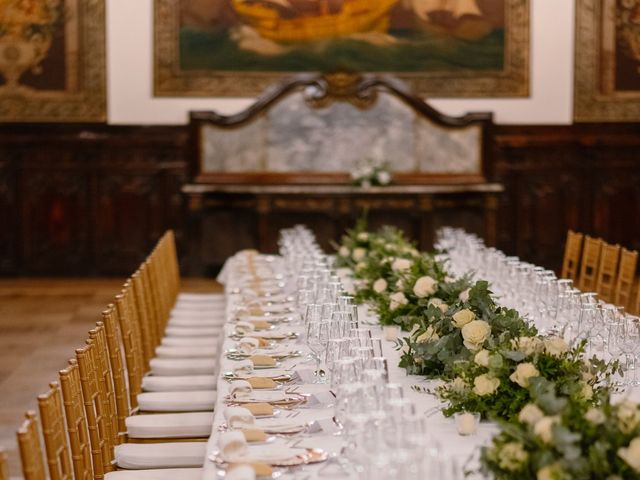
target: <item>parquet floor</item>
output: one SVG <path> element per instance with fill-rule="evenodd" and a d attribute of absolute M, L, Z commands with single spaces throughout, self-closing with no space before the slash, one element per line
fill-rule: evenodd
<path fill-rule="evenodd" d="M 25 411 L 37 408 L 36 397 L 47 390 L 49 382 L 56 379 L 58 370 L 64 367 L 76 348 L 84 344 L 88 331 L 99 318 L 100 313 L 119 291 L 124 279 L 1 279 L 0 284 L 0 446 L 8 450 L 10 477 L 20 478 L 20 468 L 15 437 L 15 432 L 21 423 Z M 185 279 L 182 283 L 183 291 L 220 291 L 220 286 L 216 281 L 205 279 Z"/>

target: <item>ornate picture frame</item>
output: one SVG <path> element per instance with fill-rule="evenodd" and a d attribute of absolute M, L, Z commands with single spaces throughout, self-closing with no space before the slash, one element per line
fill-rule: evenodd
<path fill-rule="evenodd" d="M 579 122 L 629 122 L 640 121 L 640 24 L 630 22 L 630 14 L 636 14 L 640 20 L 640 0 L 578 0 L 576 7 L 575 64 L 574 97 L 574 121 Z"/>
<path fill-rule="evenodd" d="M 480 70 L 465 68 L 452 68 L 448 70 L 420 71 L 399 71 L 375 70 L 376 73 L 390 74 L 407 82 L 414 92 L 424 97 L 523 97 L 529 95 L 529 35 L 529 0 L 500 0 L 504 5 L 493 0 L 474 0 L 462 2 L 468 6 L 472 4 L 494 9 L 493 16 L 498 15 L 504 27 L 499 36 L 501 48 L 499 55 L 501 68 Z M 237 69 L 182 68 L 181 56 L 189 46 L 181 45 L 181 21 L 186 17 L 180 7 L 195 0 L 154 0 L 154 38 L 154 91 L 156 96 L 186 96 L 199 97 L 203 96 L 244 97 L 257 95 L 274 83 L 301 71 L 297 69 L 289 70 L 253 71 Z M 365 0 L 374 3 L 390 0 Z M 500 5 L 497 14 L 495 5 Z M 455 18 L 470 18 L 463 15 Z M 352 73 L 365 73 L 363 70 Z M 234 0 L 216 0 L 230 2 Z"/>
<path fill-rule="evenodd" d="M 0 122 L 105 122 L 107 117 L 106 88 L 105 0 L 63 0 L 47 2 L 34 2 L 30 5 L 11 0 L 3 3 L 0 18 L 2 29 L 0 36 Z"/>

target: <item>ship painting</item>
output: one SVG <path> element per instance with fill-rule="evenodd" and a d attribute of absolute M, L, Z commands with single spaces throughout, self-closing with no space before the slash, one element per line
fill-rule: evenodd
<path fill-rule="evenodd" d="M 355 34 L 366 33 L 385 33 L 389 28 L 389 11 L 397 4 L 399 0 L 344 0 L 340 2 L 324 0 L 232 0 L 232 6 L 243 22 L 255 30 L 264 38 L 279 42 L 301 42 L 322 39 L 344 37 Z"/>
<path fill-rule="evenodd" d="M 179 0 L 181 7 L 180 58 L 182 70 L 208 71 L 287 72 L 340 70 L 381 72 L 502 71 L 505 55 L 505 22 L 506 0 Z"/>

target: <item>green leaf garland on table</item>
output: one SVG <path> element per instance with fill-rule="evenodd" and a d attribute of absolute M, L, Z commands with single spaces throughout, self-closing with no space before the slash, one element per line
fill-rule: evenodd
<path fill-rule="evenodd" d="M 409 373 L 445 381 L 435 392 L 447 404 L 443 412 L 447 416 L 460 411 L 476 412 L 499 423 L 501 430 L 490 446 L 483 448 L 481 459 L 482 469 L 500 479 L 520 478 L 542 480 L 571 479 L 640 479 L 640 412 L 635 404 L 611 405 L 611 376 L 620 372 L 619 363 L 585 358 L 585 341 L 570 348 L 561 337 L 542 336 L 514 310 L 497 305 L 486 281 L 476 281 L 473 285 L 471 274 L 457 279 L 451 278 L 442 259 L 435 255 L 418 252 L 399 230 L 385 226 L 378 232 L 368 232 L 363 219 L 336 246 L 338 253 L 336 266 L 349 268 L 353 274 L 357 302 L 368 304 L 377 314 L 381 325 L 400 325 L 409 335 L 397 341 L 397 348 L 402 351 L 400 365 Z"/>

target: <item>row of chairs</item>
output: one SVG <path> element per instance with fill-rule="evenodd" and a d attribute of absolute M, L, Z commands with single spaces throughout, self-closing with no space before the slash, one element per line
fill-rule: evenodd
<path fill-rule="evenodd" d="M 611 245 L 603 240 L 569 230 L 565 247 L 561 277 L 572 279 L 579 290 L 596 292 L 603 301 L 625 307 L 631 313 L 640 314 L 640 290 L 636 276 L 636 270 L 638 262 L 638 252 L 629 250 L 619 245 Z"/>
<path fill-rule="evenodd" d="M 226 302 L 223 294 L 180 294 L 180 279 L 173 232 L 169 231 L 162 238 L 149 256 L 126 282 L 89 334 L 86 344 L 77 349 L 67 368 L 59 372 L 58 380 L 49 384 L 49 390 L 38 397 L 39 423 L 35 411 L 27 412 L 26 419 L 17 434 L 24 480 L 66 480 L 201 479 L 207 440 L 211 433 L 216 393 L 218 353 L 222 337 L 220 333 L 226 317 Z M 0 480 L 7 478 L 6 466 L 0 462 Z M 44 456 L 39 431 L 39 424 L 44 438 Z"/>

